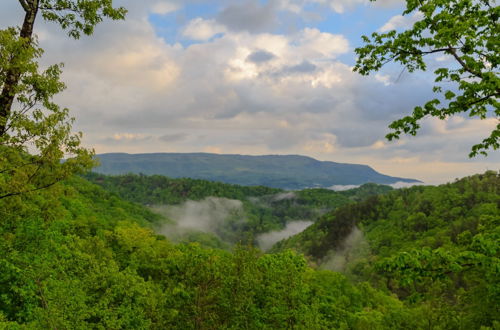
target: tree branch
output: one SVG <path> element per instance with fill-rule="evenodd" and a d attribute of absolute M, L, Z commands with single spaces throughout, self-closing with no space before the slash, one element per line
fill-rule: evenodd
<path fill-rule="evenodd" d="M 430 54 L 434 53 L 441 52 L 451 51 L 451 49 L 455 50 L 456 48 L 449 47 L 447 48 L 441 48 L 428 51 L 420 51 L 421 54 Z"/>
<path fill-rule="evenodd" d="M 483 78 L 483 74 L 472 69 L 460 58 L 456 52 L 456 49 L 450 46 L 449 49 L 449 51 L 453 56 L 466 71 L 470 73 L 479 78 Z"/>
<path fill-rule="evenodd" d="M 447 48 L 443 48 L 435 49 L 427 51 L 418 50 L 418 49 L 414 51 L 411 51 L 403 49 L 397 49 L 396 48 L 397 52 L 415 55 L 425 55 L 434 53 L 450 51 L 450 49 L 448 46 Z M 455 49 L 457 48 L 453 48 L 451 49 Z"/>
<path fill-rule="evenodd" d="M 25 0 L 19 0 L 19 1 L 21 5 L 25 11 L 26 12 L 30 11 L 31 9 L 28 4 Z"/>
<path fill-rule="evenodd" d="M 497 96 L 497 97 L 500 96 L 500 93 L 498 92 L 496 93 L 490 94 L 485 96 L 481 98 L 466 104 L 464 105 L 467 107 L 469 107 L 476 104 L 486 100 L 492 97 Z"/>
<path fill-rule="evenodd" d="M 37 161 L 32 161 L 34 162 L 31 162 L 19 165 L 19 166 L 12 167 L 0 170 L 0 174 L 2 174 L 11 171 L 15 169 L 20 168 L 27 166 L 33 165 L 37 163 Z"/>
<path fill-rule="evenodd" d="M 5 195 L 1 195 L 0 198 L 1 199 L 9 197 L 16 196 L 23 194 L 37 191 L 48 188 L 54 185 L 62 180 L 62 178 L 58 180 L 43 186 L 35 188 L 30 190 L 14 192 L 13 193 L 9 193 Z"/>

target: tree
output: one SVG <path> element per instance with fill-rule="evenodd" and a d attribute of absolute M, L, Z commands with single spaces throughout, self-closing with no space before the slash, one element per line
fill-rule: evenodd
<path fill-rule="evenodd" d="M 125 9 L 121 7 L 115 9 L 112 5 L 112 0 L 18 0 L 25 12 L 25 17 L 20 32 L 20 38 L 26 43 L 25 47 L 28 47 L 33 41 L 33 34 L 34 24 L 39 12 L 45 20 L 57 22 L 63 29 L 68 30 L 69 36 L 78 39 L 82 33 L 88 35 L 92 34 L 95 26 L 105 17 L 113 19 L 123 19 L 126 13 Z M 1 81 L 0 108 L 0 136 L 5 134 L 7 123 L 16 94 L 16 87 L 18 84 L 22 73 L 15 67 L 10 67 Z"/>
<path fill-rule="evenodd" d="M 500 95 L 500 80 L 498 76 L 498 68 L 500 56 L 500 44 L 498 37 L 500 30 L 498 23 L 500 9 L 493 0 L 407 0 L 404 15 L 414 14 L 420 18 L 410 29 L 398 33 L 394 30 L 386 33 L 373 33 L 371 37 L 363 36 L 364 46 L 354 49 L 359 58 L 353 70 L 367 76 L 371 71 L 377 71 L 389 62 L 399 62 L 410 72 L 417 70 L 425 71 L 427 67 L 425 59 L 430 54 L 445 54 L 453 59 L 454 66 L 441 67 L 434 71 L 436 85 L 432 90 L 441 96 L 431 100 L 423 106 L 414 107 L 413 114 L 397 120 L 390 124 L 392 131 L 385 137 L 389 140 L 398 139 L 402 133 L 416 135 L 420 126 L 419 121 L 428 115 L 442 119 L 456 114 L 465 113 L 472 117 L 483 119 L 490 117 L 499 119 L 500 111 L 498 99 Z M 480 154 L 486 155 L 488 149 L 500 149 L 500 122 L 487 138 L 472 147 L 469 158 Z M 444 91 L 443 86 L 438 83 L 451 82 L 455 87 Z"/>
<path fill-rule="evenodd" d="M 62 28 L 68 31 L 69 36 L 78 39 L 82 33 L 88 35 L 92 34 L 94 27 L 106 17 L 113 19 L 123 19 L 126 12 L 124 8 L 113 8 L 111 0 L 18 0 L 25 12 L 24 20 L 21 27 L 0 30 L 0 199 L 46 188 L 71 175 L 90 169 L 93 164 L 93 151 L 81 147 L 81 133 L 75 135 L 71 131 L 72 119 L 69 115 L 69 110 L 60 107 L 52 101 L 54 96 L 64 90 L 65 86 L 60 79 L 62 65 L 52 65 L 42 72 L 36 62 L 44 53 L 37 43 L 33 28 L 39 12 L 45 20 L 57 22 Z M 68 159 L 61 163 L 62 158 Z"/>
<path fill-rule="evenodd" d="M 52 101 L 53 96 L 62 91 L 66 87 L 59 79 L 61 72 L 61 65 L 54 65 L 41 72 L 36 61 L 42 54 L 42 50 L 33 43 L 29 47 L 19 35 L 18 30 L 12 28 L 0 31 L 0 87 L 9 71 L 14 70 L 19 73 L 19 81 L 15 87 L 16 101 L 5 123 L 4 132 L 0 137 L 0 199 L 46 188 L 71 175 L 91 168 L 93 164 L 92 156 L 93 152 L 80 146 L 81 134 L 71 134 L 71 128 L 72 120 L 69 116 L 68 109 L 62 108 Z M 64 162 L 60 162 L 63 157 L 69 158 Z"/>

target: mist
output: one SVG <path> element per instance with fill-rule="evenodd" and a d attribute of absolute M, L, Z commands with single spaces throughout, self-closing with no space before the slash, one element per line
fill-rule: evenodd
<path fill-rule="evenodd" d="M 274 195 L 272 199 L 273 201 L 277 201 L 288 200 L 296 198 L 296 194 L 293 192 L 286 192 L 282 193 L 279 193 Z"/>
<path fill-rule="evenodd" d="M 344 191 L 354 189 L 360 187 L 360 185 L 334 185 L 327 189 L 330 189 L 336 191 Z"/>
<path fill-rule="evenodd" d="M 391 184 L 388 185 L 395 189 L 408 188 L 417 185 L 424 185 L 424 183 L 422 182 L 404 182 L 398 181 L 398 182 Z"/>
<path fill-rule="evenodd" d="M 369 246 L 362 231 L 358 228 L 354 227 L 350 234 L 345 239 L 339 249 L 332 251 L 325 257 L 321 263 L 321 268 L 339 272 L 346 272 L 348 265 L 357 259 L 367 254 Z"/>
<path fill-rule="evenodd" d="M 160 226 L 156 231 L 175 242 L 180 242 L 195 231 L 214 235 L 220 241 L 231 245 L 238 241 L 248 239 L 253 240 L 257 246 L 264 251 L 268 250 L 277 242 L 299 233 L 314 222 L 306 217 L 289 221 L 283 229 L 260 234 L 253 238 L 245 233 L 245 222 L 248 221 L 245 208 L 242 201 L 224 198 L 208 197 L 199 201 L 190 200 L 178 205 L 164 205 L 150 207 L 155 212 L 161 214 L 172 221 Z M 273 195 L 269 195 L 264 198 L 251 197 L 247 200 L 257 207 L 264 208 L 273 208 L 272 202 L 284 201 L 298 198 L 294 192 L 285 192 Z"/>
<path fill-rule="evenodd" d="M 267 251 L 277 242 L 299 233 L 304 230 L 314 222 L 310 221 L 298 220 L 300 221 L 293 221 L 288 223 L 284 229 L 261 234 L 256 239 L 258 245 L 262 250 Z"/>
<path fill-rule="evenodd" d="M 395 189 L 408 188 L 417 185 L 424 185 L 424 183 L 422 182 L 407 182 L 400 181 L 390 184 L 381 184 L 384 185 L 389 186 Z M 328 188 L 329 189 L 336 191 L 344 191 L 358 188 L 362 185 L 334 185 Z"/>
<path fill-rule="evenodd" d="M 208 197 L 200 201 L 195 201 L 189 200 L 180 205 L 156 206 L 152 208 L 154 211 L 164 215 L 175 222 L 175 224 L 167 224 L 161 227 L 157 232 L 171 238 L 190 230 L 194 230 L 211 233 L 218 236 L 218 229 L 228 219 L 233 217 L 240 218 L 243 222 L 244 216 L 242 201 L 223 198 Z"/>

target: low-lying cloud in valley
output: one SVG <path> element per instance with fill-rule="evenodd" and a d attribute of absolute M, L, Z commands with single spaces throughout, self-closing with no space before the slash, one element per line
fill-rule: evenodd
<path fill-rule="evenodd" d="M 248 243 L 244 240 L 252 239 L 251 232 L 247 232 L 245 224 L 248 218 L 242 201 L 224 198 L 208 197 L 199 201 L 189 200 L 179 205 L 171 205 L 151 206 L 152 210 L 167 217 L 173 222 L 164 224 L 158 228 L 157 232 L 175 241 L 181 241 L 190 234 L 194 232 L 201 232 L 215 235 L 221 242 L 231 245 L 240 241 Z M 295 219 L 288 222 L 283 229 L 263 233 L 254 238 L 256 246 L 264 251 L 268 250 L 277 242 L 299 233 L 312 224 L 314 220 L 301 220 Z M 296 198 L 295 192 L 285 192 L 266 197 L 266 202 L 260 198 L 254 197 L 247 200 L 257 208 L 261 207 L 266 208 L 272 207 L 268 202 L 277 202 Z"/>
<path fill-rule="evenodd" d="M 408 188 L 417 185 L 422 185 L 426 183 L 418 182 L 405 182 L 399 181 L 392 184 L 383 184 L 389 186 L 395 189 L 406 188 Z M 336 191 L 345 191 L 357 188 L 358 188 L 362 185 L 334 185 L 329 188 L 330 189 Z"/>
<path fill-rule="evenodd" d="M 297 234 L 303 231 L 313 223 L 312 221 L 293 221 L 288 223 L 284 229 L 270 232 L 259 235 L 256 240 L 260 248 L 265 251 L 270 249 L 274 244 L 282 240 Z"/>
<path fill-rule="evenodd" d="M 244 221 L 244 216 L 243 205 L 241 201 L 214 197 L 209 197 L 199 201 L 189 200 L 179 205 L 157 206 L 153 207 L 154 211 L 164 215 L 175 222 L 175 224 L 167 224 L 158 230 L 159 233 L 171 238 L 175 238 L 185 232 L 191 230 L 211 233 L 219 236 L 219 230 L 226 222 L 230 218 L 236 221 Z"/>
<path fill-rule="evenodd" d="M 354 227 L 349 235 L 344 240 L 340 248 L 330 251 L 328 255 L 321 261 L 321 268 L 339 272 L 343 272 L 347 271 L 347 267 L 357 259 L 367 254 L 369 247 L 362 231 L 358 228 Z"/>

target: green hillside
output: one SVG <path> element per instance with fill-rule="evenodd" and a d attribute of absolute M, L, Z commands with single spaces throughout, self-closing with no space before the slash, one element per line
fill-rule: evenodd
<path fill-rule="evenodd" d="M 416 187 L 394 191 L 384 195 L 370 197 L 361 203 L 347 205 L 325 215 L 302 233 L 278 243 L 272 251 L 282 251 L 291 248 L 308 256 L 312 262 L 319 264 L 324 268 L 342 270 L 358 281 L 367 281 L 384 290 L 389 290 L 411 306 L 425 306 L 435 313 L 433 322 L 443 322 L 451 329 L 478 329 L 480 324 L 499 326 L 500 284 L 500 174 L 495 172 L 488 172 L 436 187 Z"/>
<path fill-rule="evenodd" d="M 164 214 L 168 217 L 173 204 L 188 208 L 203 207 L 199 212 L 211 213 L 219 204 L 232 205 L 230 201 L 239 201 L 241 205 L 230 209 L 226 218 L 211 222 L 211 228 L 206 228 L 204 234 L 199 233 L 204 229 L 197 230 L 196 221 L 203 229 L 203 214 L 197 214 L 201 219 L 194 219 L 190 225 L 193 230 L 177 235 L 172 234 L 175 228 L 169 228 L 162 232 L 173 239 L 179 239 L 183 241 L 195 241 L 208 243 L 207 239 L 213 240 L 218 239 L 230 245 L 240 242 L 248 242 L 256 244 L 256 238 L 260 234 L 284 229 L 288 223 L 296 221 L 315 221 L 321 215 L 342 205 L 361 200 L 368 196 L 392 191 L 392 187 L 373 184 L 366 184 L 358 188 L 340 192 L 324 189 L 309 189 L 293 192 L 288 192 L 278 189 L 259 186 L 242 186 L 189 178 L 175 179 L 157 175 L 150 176 L 129 174 L 125 175 L 110 176 L 94 173 L 88 173 L 85 177 L 90 181 L 102 187 L 106 190 L 127 200 L 148 206 L 157 212 Z M 215 234 L 215 238 L 207 236 L 207 229 L 209 233 Z M 219 243 L 213 242 L 212 246 L 222 247 Z M 190 201 L 199 201 L 198 205 Z"/>
<path fill-rule="evenodd" d="M 127 201 L 82 178 L 75 178 L 46 190 L 0 199 L 0 328 L 15 329 L 348 329 L 498 329 L 499 285 L 499 175 L 489 172 L 439 187 L 419 187 L 391 192 L 362 201 L 350 203 L 324 216 L 304 234 L 280 244 L 294 247 L 309 254 L 309 263 L 304 257 L 289 250 L 267 255 L 250 247 L 238 245 L 231 251 L 204 248 L 197 244 L 174 244 L 152 230 L 166 220 L 143 206 Z M 369 246 L 368 251 L 342 251 L 348 260 L 342 270 L 348 275 L 312 267 L 313 261 L 321 263 L 342 250 L 355 225 L 360 227 Z M 301 196 L 324 206 L 333 192 L 322 190 L 304 190 Z M 362 193 L 371 192 L 376 186 L 366 186 Z"/>
<path fill-rule="evenodd" d="M 204 153 L 170 153 L 136 154 L 112 153 L 97 155 L 101 165 L 94 171 L 105 174 L 124 174 L 131 173 L 152 175 L 156 174 L 176 178 L 186 177 L 249 186 L 264 186 L 295 190 L 315 187 L 326 188 L 336 185 L 360 185 L 366 183 L 392 184 L 398 182 L 419 182 L 417 180 L 387 176 L 379 173 L 366 165 L 346 164 L 324 161 L 319 161 L 309 157 L 294 155 L 279 155 L 257 156 L 235 155 L 223 155 Z"/>
<path fill-rule="evenodd" d="M 334 155 L 392 166 L 420 167 L 422 178 L 494 166 L 497 156 L 469 163 L 457 158 L 466 143 L 491 130 L 490 135 L 472 147 L 470 157 L 500 149 L 500 126 L 491 126 L 499 114 L 498 45 L 500 7 L 491 1 L 408 1 L 401 15 L 401 1 L 386 1 L 370 9 L 368 0 L 202 1 L 25 0 L 0 2 L 0 231 L 0 330 L 500 330 L 500 172 L 489 171 L 439 186 L 420 186 L 395 190 L 392 183 L 420 183 L 415 179 L 387 176 L 366 165 L 337 163 L 296 155 L 245 156 L 202 153 L 94 154 L 96 150 L 175 150 L 302 151 L 326 157 Z M 405 66 L 397 78 L 392 69 L 367 80 L 351 77 L 351 69 L 365 75 L 393 61 Z M 369 45 L 352 50 L 354 32 L 377 24 L 380 33 L 361 37 Z M 427 98 L 427 72 L 408 80 L 405 72 L 424 71 L 434 69 L 436 98 Z M 394 120 L 385 139 L 392 140 L 423 133 L 422 139 L 385 143 L 380 122 Z M 123 20 L 127 14 L 131 20 L 114 27 L 103 21 Z M 77 120 L 70 108 L 86 115 Z M 87 38 L 95 32 L 103 35 L 93 41 Z M 423 55 L 439 56 L 425 63 Z M 466 112 L 473 118 L 451 117 Z M 63 34 L 82 43 L 64 41 Z M 65 54 L 69 72 L 62 71 Z"/>
<path fill-rule="evenodd" d="M 202 248 L 198 245 L 175 245 L 151 231 L 151 225 L 162 220 L 142 206 L 126 202 L 81 178 L 74 178 L 63 184 L 38 192 L 0 199 L 0 329 L 286 329 L 326 329 L 341 328 L 364 329 L 371 327 L 388 329 L 396 327 L 418 327 L 420 311 L 409 309 L 396 299 L 366 284 L 354 285 L 340 274 L 327 271 L 316 271 L 308 266 L 304 258 L 290 251 L 277 254 L 263 254 L 251 248 L 238 247 L 232 252 Z"/>

